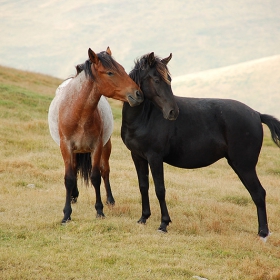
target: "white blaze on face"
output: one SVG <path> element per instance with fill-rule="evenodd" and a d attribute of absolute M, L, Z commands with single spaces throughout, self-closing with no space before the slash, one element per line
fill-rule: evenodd
<path fill-rule="evenodd" d="M 60 146 L 60 140 L 58 128 L 58 123 L 59 107 L 65 96 L 65 94 L 69 94 L 69 92 L 65 92 L 66 87 L 72 79 L 72 78 L 66 80 L 57 88 L 55 96 L 50 105 L 48 113 L 48 121 L 50 133 L 54 141 Z M 103 122 L 103 146 L 107 143 L 112 134 L 113 130 L 113 117 L 111 108 L 105 96 L 101 96 L 97 108 Z M 79 79 L 78 86 L 81 84 Z M 82 73 L 78 75 L 81 76 Z"/>

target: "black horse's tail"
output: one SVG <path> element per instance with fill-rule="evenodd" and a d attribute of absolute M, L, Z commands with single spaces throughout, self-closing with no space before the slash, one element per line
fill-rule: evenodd
<path fill-rule="evenodd" d="M 85 183 L 88 187 L 89 183 L 92 166 L 91 161 L 91 154 L 89 153 L 77 153 L 76 156 L 77 170 L 77 174 L 79 174 L 81 178 Z"/>
<path fill-rule="evenodd" d="M 275 142 L 278 147 L 280 147 L 280 121 L 273 117 L 273 116 L 265 114 L 260 114 L 261 122 L 265 124 L 269 127 L 273 141 Z"/>

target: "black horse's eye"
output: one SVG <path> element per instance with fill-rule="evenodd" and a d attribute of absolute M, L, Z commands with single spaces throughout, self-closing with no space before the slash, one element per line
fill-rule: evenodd
<path fill-rule="evenodd" d="M 155 79 L 155 83 L 159 84 L 160 82 L 160 80 L 159 79 Z"/>
<path fill-rule="evenodd" d="M 113 73 L 109 71 L 109 72 L 106 73 L 110 76 L 113 76 Z"/>

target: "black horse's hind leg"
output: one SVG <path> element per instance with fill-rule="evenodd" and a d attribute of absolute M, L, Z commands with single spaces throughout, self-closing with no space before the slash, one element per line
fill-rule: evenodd
<path fill-rule="evenodd" d="M 166 190 L 165 192 L 164 177 L 163 162 L 162 158 L 157 158 L 156 155 L 152 155 L 149 159 L 149 163 L 151 170 L 155 186 L 156 195 L 158 199 L 160 205 L 161 213 L 161 222 L 160 226 L 158 230 L 163 232 L 167 232 L 167 227 L 171 221 L 168 211 L 166 203 L 165 196 Z"/>
<path fill-rule="evenodd" d="M 141 193 L 142 207 L 142 215 L 140 219 L 139 218 L 138 223 L 145 224 L 147 219 L 150 217 L 151 213 L 150 209 L 149 194 L 149 173 L 148 164 L 147 160 L 144 159 L 136 155 L 132 154 L 132 158 L 134 162 L 137 173 L 139 185 L 140 193 Z"/>
<path fill-rule="evenodd" d="M 97 213 L 97 217 L 100 218 L 105 217 L 104 213 L 103 212 L 103 204 L 101 198 L 100 188 L 101 180 L 101 176 L 99 168 L 95 167 L 93 167 L 90 178 L 93 185 L 95 189 L 96 197 L 95 210 L 96 208 Z"/>
<path fill-rule="evenodd" d="M 249 170 L 244 168 L 242 169 L 237 165 L 229 162 L 229 163 L 232 167 L 246 188 L 249 192 L 255 204 L 257 209 L 258 221 L 259 228 L 258 229 L 258 234 L 259 236 L 264 238 L 268 236 L 269 234 L 268 224 L 267 220 L 266 205 L 265 199 L 266 195 L 266 191 L 265 190 L 262 186 L 257 176 L 256 172 L 255 167 L 250 169 Z"/>
<path fill-rule="evenodd" d="M 64 224 L 68 221 L 71 220 L 71 216 L 72 210 L 71 206 L 72 194 L 73 190 L 77 188 L 77 176 L 75 176 L 74 172 L 69 169 L 68 168 L 68 173 L 67 171 L 64 178 L 65 182 L 66 194 L 66 199 L 65 206 L 63 210 L 64 214 L 64 216 L 62 220 L 62 224 Z"/>

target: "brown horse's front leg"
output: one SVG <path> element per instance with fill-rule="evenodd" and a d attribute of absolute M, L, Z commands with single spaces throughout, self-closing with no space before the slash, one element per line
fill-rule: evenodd
<path fill-rule="evenodd" d="M 64 216 L 62 220 L 62 224 L 65 224 L 66 222 L 71 220 L 71 216 L 72 212 L 71 203 L 73 193 L 74 192 L 72 191 L 77 189 L 77 171 L 75 170 L 76 166 L 76 158 L 74 154 L 71 151 L 70 145 L 68 145 L 65 142 L 61 141 L 60 146 L 61 151 L 65 166 L 65 173 L 64 180 L 66 191 L 66 198 L 65 205 L 63 210 L 64 214 Z"/>
<path fill-rule="evenodd" d="M 114 205 L 115 203 L 114 197 L 113 197 L 111 189 L 110 182 L 109 178 L 110 170 L 109 160 L 111 152 L 111 141 L 110 138 L 103 148 L 101 159 L 100 167 L 101 173 L 102 179 L 103 177 L 104 184 L 106 191 L 106 195 L 107 199 L 106 200 L 106 204 L 110 205 Z"/>
<path fill-rule="evenodd" d="M 62 220 L 62 224 L 66 223 L 66 222 L 71 220 L 71 216 L 72 210 L 71 205 L 72 197 L 72 193 L 73 189 L 77 188 L 77 178 L 72 171 L 67 171 L 64 178 L 66 191 L 66 198 L 65 205 L 63 210 L 64 214 L 64 216 Z"/>
<path fill-rule="evenodd" d="M 163 232 L 167 232 L 167 227 L 171 221 L 168 211 L 165 198 L 165 192 L 164 177 L 163 162 L 162 158 L 160 158 L 154 155 L 152 155 L 149 159 L 149 163 L 154 181 L 156 194 L 160 205 L 161 213 L 161 222 L 160 226 L 158 230 Z"/>
<path fill-rule="evenodd" d="M 102 151 L 102 141 L 98 141 L 96 144 L 94 151 L 91 153 L 92 163 L 92 169 L 90 177 L 92 185 L 94 186 L 96 195 L 96 199 L 95 208 L 97 212 L 97 218 L 101 218 L 105 217 L 104 213 L 103 212 L 103 203 L 102 203 L 100 190 L 101 178 L 100 166 Z"/>

